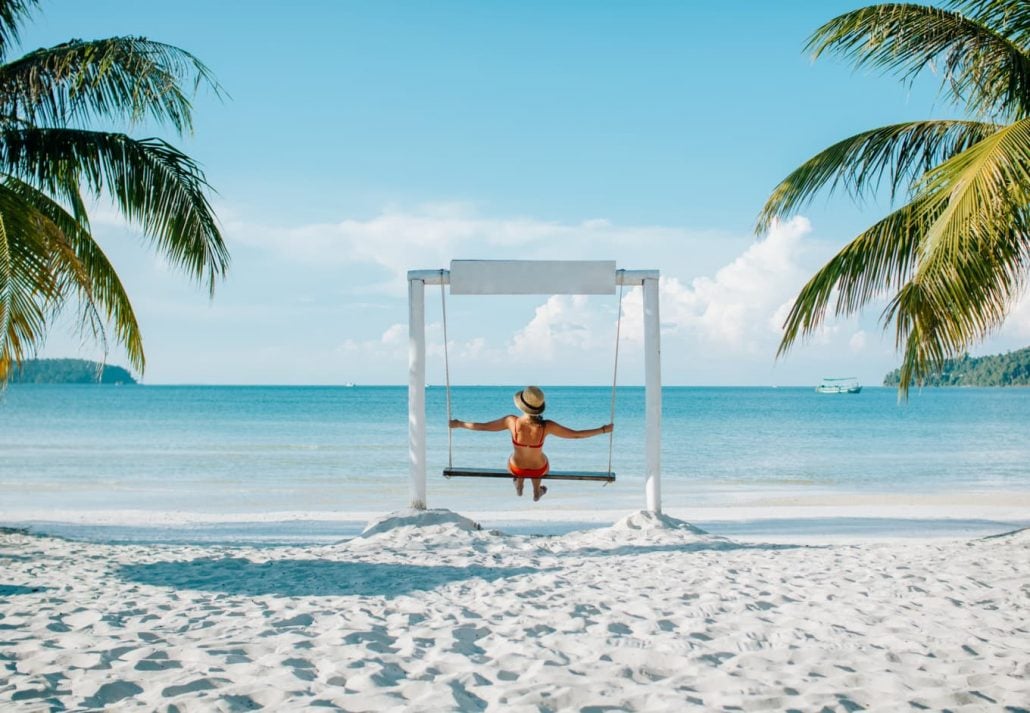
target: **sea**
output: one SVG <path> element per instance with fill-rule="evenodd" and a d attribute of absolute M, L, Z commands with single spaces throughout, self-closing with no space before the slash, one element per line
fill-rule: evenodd
<path fill-rule="evenodd" d="M 402 509 L 409 504 L 407 387 L 400 386 L 143 386 L 11 385 L 0 396 L 0 526 L 104 541 L 265 543 L 328 542 L 358 533 L 369 515 Z M 1030 493 L 1030 389 L 923 389 L 901 403 L 894 388 L 865 387 L 860 394 L 821 395 L 812 388 L 665 387 L 663 391 L 661 473 L 664 508 L 716 508 L 827 497 L 839 502 L 875 495 Z M 428 505 L 464 513 L 489 512 L 514 531 L 546 534 L 596 522 L 595 513 L 644 509 L 645 424 L 643 387 L 620 387 L 616 398 L 614 435 L 578 440 L 548 439 L 547 450 L 553 469 L 616 472 L 616 483 L 554 481 L 541 504 L 515 496 L 509 479 L 442 478 L 444 466 L 503 468 L 511 446 L 507 434 L 447 430 L 445 389 L 427 387 Z M 611 388 L 547 386 L 548 417 L 577 430 L 609 422 Z M 453 387 L 452 415 L 465 420 L 488 420 L 513 412 L 514 386 Z M 713 531 L 734 535 L 749 524 L 712 522 Z M 984 523 L 984 532 L 999 529 L 998 523 Z M 536 513 L 551 515 L 535 525 Z"/>

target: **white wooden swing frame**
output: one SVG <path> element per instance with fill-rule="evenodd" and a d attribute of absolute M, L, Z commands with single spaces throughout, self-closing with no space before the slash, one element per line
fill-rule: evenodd
<path fill-rule="evenodd" d="M 617 270 L 613 261 L 597 261 L 453 260 L 450 269 L 408 271 L 409 299 L 409 455 L 410 507 L 419 511 L 427 508 L 426 414 L 425 409 L 426 362 L 425 320 L 425 285 L 447 286 L 452 294 L 508 295 L 519 294 L 614 294 L 617 286 L 642 286 L 645 360 L 645 490 L 646 510 L 661 513 L 660 465 L 661 411 L 659 270 Z"/>

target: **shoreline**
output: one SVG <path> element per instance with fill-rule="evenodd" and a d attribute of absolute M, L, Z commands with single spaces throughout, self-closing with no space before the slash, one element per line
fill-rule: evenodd
<path fill-rule="evenodd" d="M 906 514 L 916 518 L 940 519 L 945 518 L 1030 518 L 1030 490 L 963 490 L 928 493 L 905 492 L 851 492 L 829 491 L 819 493 L 775 494 L 764 490 L 750 494 L 743 492 L 735 494 L 730 504 L 663 507 L 663 511 L 683 520 L 746 520 L 767 518 L 896 517 Z M 405 509 L 403 501 L 388 502 L 382 509 L 314 509 L 271 511 L 213 512 L 199 510 L 119 509 L 82 508 L 67 509 L 39 508 L 0 509 L 0 526 L 7 522 L 37 520 L 102 524 L 153 524 L 157 525 L 244 522 L 277 522 L 299 520 L 366 521 L 381 517 L 383 513 Z M 602 523 L 614 521 L 639 508 L 599 509 L 571 506 L 565 502 L 556 510 L 546 502 L 533 504 L 504 495 L 495 508 L 463 508 L 471 516 L 494 520 L 542 521 L 571 520 Z M 430 502 L 431 508 L 448 507 L 455 509 L 449 498 L 437 497 Z M 697 495 L 710 501 L 712 495 L 700 489 Z"/>
<path fill-rule="evenodd" d="M 939 493 L 924 495 L 890 493 L 836 494 L 760 498 L 731 505 L 664 508 L 663 513 L 717 535 L 752 541 L 809 543 L 883 542 L 908 539 L 966 539 L 1030 528 L 1030 492 L 991 493 Z M 386 511 L 307 510 L 297 511 L 218 513 L 146 510 L 47 510 L 0 510 L 0 528 L 23 529 L 34 535 L 60 537 L 89 542 L 134 544 L 257 545 L 322 545 L 355 537 L 371 522 L 384 516 Z M 554 536 L 606 527 L 626 516 L 630 510 L 553 509 L 545 506 L 538 509 L 461 509 L 461 514 L 489 529 L 509 534 Z"/>

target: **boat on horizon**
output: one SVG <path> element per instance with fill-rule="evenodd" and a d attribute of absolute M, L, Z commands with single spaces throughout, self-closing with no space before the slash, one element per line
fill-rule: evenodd
<path fill-rule="evenodd" d="M 819 393 L 834 394 L 856 394 L 861 392 L 862 386 L 855 377 L 843 377 L 839 378 L 824 378 L 821 384 L 814 389 Z"/>

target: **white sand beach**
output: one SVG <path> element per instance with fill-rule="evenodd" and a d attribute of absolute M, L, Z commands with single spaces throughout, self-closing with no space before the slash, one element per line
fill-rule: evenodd
<path fill-rule="evenodd" d="M 550 537 L 525 537 L 475 529 L 472 522 L 447 511 L 401 512 L 372 524 L 362 536 L 333 546 L 262 548 L 91 544 L 6 530 L 0 537 L 0 709 L 21 711 L 87 709 L 198 711 L 337 709 L 349 711 L 858 710 L 1025 710 L 1030 707 L 1030 531 L 964 541 L 949 539 L 835 545 L 746 543 L 705 534 L 679 521 L 638 512 L 607 528 Z"/>

